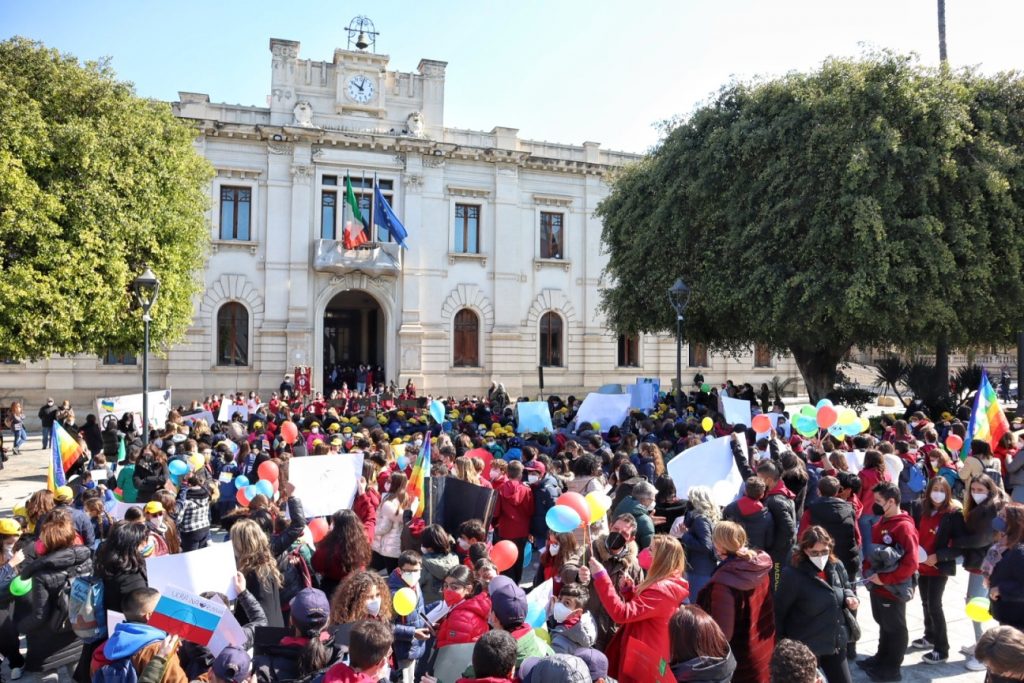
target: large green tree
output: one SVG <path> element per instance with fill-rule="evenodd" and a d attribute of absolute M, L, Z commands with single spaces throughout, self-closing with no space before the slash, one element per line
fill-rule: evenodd
<path fill-rule="evenodd" d="M 37 359 L 51 354 L 98 353 L 110 348 L 127 351 L 142 348 L 141 314 L 133 308 L 129 285 L 148 263 L 161 281 L 160 295 L 153 309 L 152 337 L 156 346 L 180 339 L 188 328 L 210 237 L 205 216 L 210 167 L 194 148 L 195 130 L 174 117 L 168 104 L 137 97 L 130 83 L 119 82 L 106 63 L 80 64 L 76 59 L 20 37 L 0 43 L 0 358 Z"/>
<path fill-rule="evenodd" d="M 731 353 L 761 342 L 793 355 L 813 399 L 827 394 L 835 380 L 838 362 L 853 345 L 908 347 L 944 338 L 954 345 L 1010 342 L 1024 299 L 1020 276 L 1024 247 L 1024 177 L 1021 156 L 1024 127 L 1024 81 L 1012 74 L 986 78 L 970 70 L 953 73 L 922 68 L 913 58 L 882 52 L 857 60 L 832 59 L 812 73 L 793 73 L 779 79 L 731 83 L 689 117 L 672 123 L 653 153 L 614 177 L 611 193 L 598 208 L 608 260 L 602 306 L 613 327 L 624 332 L 674 330 L 674 316 L 666 292 L 678 276 L 693 289 L 685 321 L 685 337 Z"/>

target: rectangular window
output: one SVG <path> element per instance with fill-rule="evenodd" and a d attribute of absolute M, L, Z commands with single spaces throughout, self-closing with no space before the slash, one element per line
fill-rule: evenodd
<path fill-rule="evenodd" d="M 639 337 L 630 335 L 619 335 L 618 340 L 618 350 L 617 365 L 620 367 L 639 367 Z"/>
<path fill-rule="evenodd" d="M 479 220 L 480 206 L 467 204 L 456 204 L 455 211 L 454 240 L 454 252 L 459 253 L 469 253 L 474 254 L 479 253 Z"/>
<path fill-rule="evenodd" d="M 756 344 L 754 351 L 754 368 L 768 368 L 772 367 L 772 359 L 770 350 L 768 346 L 763 344 Z"/>
<path fill-rule="evenodd" d="M 688 345 L 689 359 L 688 363 L 690 367 L 701 367 L 699 368 L 709 367 L 708 358 L 708 354 L 706 345 L 702 343 L 696 342 Z"/>
<path fill-rule="evenodd" d="M 220 194 L 220 239 L 246 241 L 250 240 L 250 219 L 251 189 L 246 187 L 236 187 L 222 186 Z"/>
<path fill-rule="evenodd" d="M 126 352 L 120 352 L 108 349 L 105 354 L 103 361 L 103 365 L 128 365 L 132 366 L 137 365 L 137 358 L 134 354 Z"/>
<path fill-rule="evenodd" d="M 540 251 L 541 258 L 552 259 L 564 259 L 564 246 L 563 223 L 564 217 L 563 213 L 541 212 Z"/>
<path fill-rule="evenodd" d="M 335 191 L 327 190 L 323 190 L 321 196 L 321 239 L 332 240 L 336 239 L 336 216 L 337 194 Z"/>
<path fill-rule="evenodd" d="M 350 179 L 361 214 L 368 223 L 371 219 L 371 207 L 373 200 L 372 178 L 351 177 Z M 379 180 L 378 184 L 384 197 L 393 208 L 393 180 Z M 394 242 L 389 233 L 382 228 L 378 227 L 370 233 L 371 241 L 382 242 Z M 343 195 L 341 208 L 342 214 L 342 227 L 353 219 L 351 210 Z M 373 216 L 374 222 L 377 222 L 375 216 Z M 376 233 L 376 240 L 372 239 Z M 324 176 L 325 179 L 333 176 Z"/>

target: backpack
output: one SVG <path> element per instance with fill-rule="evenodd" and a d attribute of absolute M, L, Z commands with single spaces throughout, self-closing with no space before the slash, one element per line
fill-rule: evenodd
<path fill-rule="evenodd" d="M 905 469 L 909 472 L 906 479 L 906 486 L 911 492 L 917 494 L 922 492 L 925 488 L 927 484 L 927 479 L 919 465 L 908 465 Z"/>
<path fill-rule="evenodd" d="M 107 638 L 107 626 L 104 605 L 104 588 L 102 579 L 89 576 L 78 576 L 72 581 L 69 592 L 68 614 L 72 628 L 77 636 L 85 643 L 94 643 Z"/>
<path fill-rule="evenodd" d="M 290 549 L 279 556 L 277 562 L 278 570 L 282 573 L 283 581 L 280 590 L 280 597 L 282 605 L 286 605 L 303 589 L 313 587 L 313 578 L 310 569 L 311 554 L 308 558 L 309 551 L 303 545 L 301 541 L 297 541 Z M 306 549 L 306 555 L 302 551 Z"/>
<path fill-rule="evenodd" d="M 982 461 L 983 470 L 983 474 L 991 478 L 997 487 L 1001 489 L 1003 488 L 999 461 L 993 458 L 987 461 Z"/>
<path fill-rule="evenodd" d="M 121 659 L 110 662 L 100 667 L 92 677 L 91 683 L 138 683 L 138 675 L 132 662 L 131 657 Z"/>

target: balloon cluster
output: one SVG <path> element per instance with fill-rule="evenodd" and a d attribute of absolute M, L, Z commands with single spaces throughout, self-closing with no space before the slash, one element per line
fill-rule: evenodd
<path fill-rule="evenodd" d="M 279 470 L 277 464 L 269 460 L 260 464 L 257 470 L 259 480 L 253 485 L 245 475 L 238 475 L 234 481 L 237 490 L 236 500 L 240 506 L 247 507 L 252 500 L 258 495 L 263 495 L 271 499 L 278 490 L 279 486 Z"/>
<path fill-rule="evenodd" d="M 817 435 L 820 430 L 827 430 L 830 435 L 841 441 L 850 436 L 854 436 L 870 429 L 870 422 L 865 418 L 859 417 L 855 411 L 845 407 L 837 409 L 829 399 L 821 399 L 816 406 L 804 406 L 794 420 L 793 425 L 797 432 L 804 437 L 812 437 Z"/>
<path fill-rule="evenodd" d="M 179 458 L 175 458 L 168 463 L 168 470 L 172 483 L 176 486 L 180 486 L 181 478 L 191 472 L 197 471 L 205 466 L 206 462 L 204 456 L 198 453 L 193 453 L 188 457 L 187 461 Z"/>

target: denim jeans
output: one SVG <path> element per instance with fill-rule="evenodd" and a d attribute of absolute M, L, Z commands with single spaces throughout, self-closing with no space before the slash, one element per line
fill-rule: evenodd
<path fill-rule="evenodd" d="M 969 602 L 972 598 L 979 597 L 987 597 L 988 592 L 984 585 L 984 576 L 979 573 L 968 573 L 969 578 L 965 602 Z M 980 638 L 983 631 L 981 623 L 972 620 L 975 636 L 975 644 Z"/>
<path fill-rule="evenodd" d="M 28 439 L 27 431 L 22 426 L 13 430 L 14 436 L 14 449 L 20 449 L 21 445 L 25 443 Z"/>
<path fill-rule="evenodd" d="M 41 448 L 44 450 L 48 449 L 50 445 L 50 442 L 52 427 L 50 428 L 43 427 L 41 430 L 41 434 L 42 444 Z"/>

